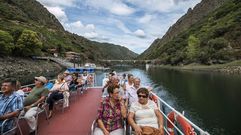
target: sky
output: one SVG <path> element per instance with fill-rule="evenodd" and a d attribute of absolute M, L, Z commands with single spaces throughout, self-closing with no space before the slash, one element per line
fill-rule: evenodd
<path fill-rule="evenodd" d="M 37 0 L 47 8 L 49 12 L 56 16 L 56 17 L 67 31 L 83 36 L 89 39 L 94 41 L 112 43 L 118 45 L 124 46 L 134 52 L 139 54 L 146 50 L 152 43 L 155 39 L 160 38 L 165 34 L 169 27 L 175 23 L 178 19 L 186 13 L 189 8 L 192 8 L 202 0 Z"/>

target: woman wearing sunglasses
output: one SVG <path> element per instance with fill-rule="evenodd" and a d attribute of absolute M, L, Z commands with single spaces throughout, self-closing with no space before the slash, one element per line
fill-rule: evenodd
<path fill-rule="evenodd" d="M 134 130 L 135 131 L 135 135 L 142 135 L 144 131 L 144 129 L 149 128 L 150 128 L 154 131 L 153 132 L 155 131 L 155 135 L 162 135 L 164 134 L 163 129 L 163 119 L 162 115 L 159 110 L 156 104 L 151 100 L 149 100 L 149 93 L 148 89 L 144 88 L 140 88 L 137 90 L 138 102 L 134 102 L 131 106 L 129 111 L 128 120 L 129 123 Z"/>

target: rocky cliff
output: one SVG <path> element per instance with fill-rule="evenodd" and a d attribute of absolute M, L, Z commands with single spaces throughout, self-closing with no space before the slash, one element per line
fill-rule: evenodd
<path fill-rule="evenodd" d="M 55 78 L 58 73 L 62 71 L 63 71 L 63 67 L 55 63 L 48 61 L 36 60 L 19 58 L 7 57 L 3 57 L 5 58 L 0 58 L 0 84 L 4 79 L 9 78 L 13 78 L 18 80 L 23 84 L 33 83 L 34 77 L 36 76 L 40 76 L 40 75 L 44 76 L 48 78 Z"/>
<path fill-rule="evenodd" d="M 185 15 L 184 15 L 179 19 L 178 19 L 176 23 L 171 26 L 166 33 L 161 39 L 156 39 L 147 50 L 144 51 L 138 58 L 142 59 L 144 58 L 148 59 L 151 54 L 155 49 L 163 45 L 168 42 L 181 33 L 189 28 L 194 24 L 201 20 L 210 13 L 222 5 L 225 2 L 229 0 L 203 0 L 192 9 L 190 8 Z"/>
<path fill-rule="evenodd" d="M 156 39 L 153 43 L 139 58 L 142 59 L 155 59 L 157 64 L 185 65 L 190 63 L 211 64 L 221 64 L 241 59 L 241 17 L 241 0 L 215 0 L 211 1 L 207 0 L 204 0 L 196 6 L 193 10 L 190 9 L 187 14 L 180 18 L 173 26 L 169 28 L 168 32 L 164 35 L 162 39 Z"/>

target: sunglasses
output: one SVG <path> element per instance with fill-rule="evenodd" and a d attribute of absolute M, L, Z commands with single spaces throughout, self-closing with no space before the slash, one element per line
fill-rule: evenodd
<path fill-rule="evenodd" d="M 147 98 L 149 96 L 143 95 L 138 95 L 138 99 L 139 98 L 143 97 L 141 98 Z"/>

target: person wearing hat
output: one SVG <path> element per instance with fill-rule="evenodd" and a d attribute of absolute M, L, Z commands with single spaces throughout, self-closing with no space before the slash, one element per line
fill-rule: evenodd
<path fill-rule="evenodd" d="M 24 117 L 26 120 L 30 128 L 30 134 L 34 134 L 37 126 L 37 122 L 35 118 L 36 112 L 37 114 L 38 104 L 43 103 L 48 95 L 48 89 L 44 87 L 44 85 L 47 81 L 47 79 L 43 76 L 38 76 L 40 77 L 35 77 L 34 83 L 35 81 L 35 86 L 26 98 L 25 97 L 24 104 L 24 110 L 25 112 Z"/>
<path fill-rule="evenodd" d="M 70 83 L 73 79 L 69 71 L 67 70 L 63 73 L 65 82 L 67 82 L 68 86 Z"/>

